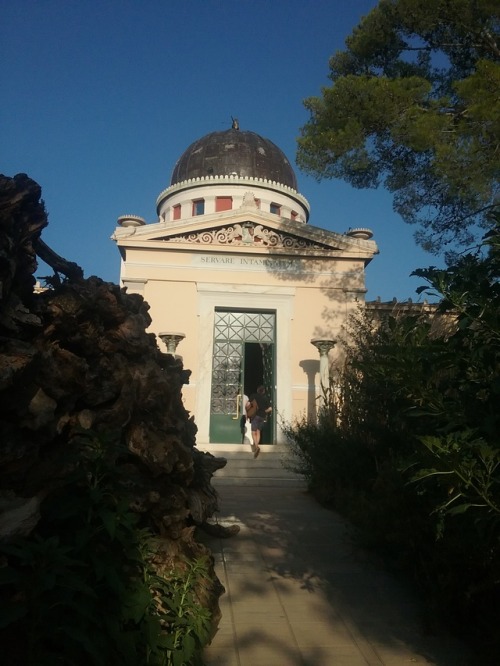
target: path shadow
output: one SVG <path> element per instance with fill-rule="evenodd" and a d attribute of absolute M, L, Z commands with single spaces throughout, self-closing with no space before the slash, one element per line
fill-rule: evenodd
<path fill-rule="evenodd" d="M 218 489 L 221 509 L 220 522 L 227 523 L 235 522 L 241 525 L 240 535 L 228 540 L 205 539 L 216 557 L 223 558 L 231 580 L 231 607 L 237 608 L 251 598 L 260 598 L 266 613 L 266 624 L 280 620 L 282 614 L 270 594 L 271 585 L 286 613 L 292 611 L 297 592 L 309 595 L 304 623 L 320 618 L 327 620 L 333 632 L 345 628 L 361 645 L 365 640 L 379 655 L 406 655 L 404 663 L 412 663 L 412 654 L 421 657 L 417 662 L 443 666 L 476 666 L 463 645 L 445 634 L 431 635 L 425 631 L 425 609 L 410 585 L 380 568 L 374 558 L 357 545 L 352 538 L 349 524 L 336 513 L 321 507 L 305 490 L 274 487 L 223 486 Z M 312 641 L 309 649 L 302 652 L 302 658 L 297 662 L 297 653 L 285 644 L 281 646 L 284 664 L 321 664 L 323 648 Z M 249 641 L 271 641 L 266 626 L 260 630 L 253 625 L 238 639 L 243 647 Z M 380 664 L 399 662 L 380 657 Z"/>

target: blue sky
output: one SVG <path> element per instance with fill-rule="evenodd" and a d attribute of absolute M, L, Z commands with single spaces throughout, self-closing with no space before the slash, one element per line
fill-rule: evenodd
<path fill-rule="evenodd" d="M 50 223 L 41 236 L 55 251 L 83 267 L 86 276 L 97 275 L 108 281 L 119 281 L 119 254 L 111 238 L 118 215 L 134 213 L 154 222 L 156 197 L 169 183 L 176 160 L 193 141 L 210 132 L 229 129 L 232 116 L 239 118 L 241 129 L 254 131 L 276 143 L 294 164 L 297 136 L 308 117 L 302 101 L 328 85 L 328 61 L 362 17 L 377 3 L 373 0 L 84 0 L 3 0 L 0 27 L 0 84 L 4 95 L 0 107 L 0 172 L 10 176 L 23 171 L 41 185 Z M 368 299 L 418 299 L 414 290 L 423 282 L 409 276 L 413 269 L 440 263 L 415 245 L 412 229 L 392 212 L 392 197 L 383 190 L 356 190 L 341 181 L 316 181 L 296 169 L 300 191 L 311 204 L 310 224 L 343 233 L 350 227 L 370 227 L 381 252 L 367 268 Z M 42 264 L 37 275 L 50 274 L 50 270 Z"/>

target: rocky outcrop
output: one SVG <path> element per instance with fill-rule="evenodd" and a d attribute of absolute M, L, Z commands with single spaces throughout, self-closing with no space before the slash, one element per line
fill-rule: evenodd
<path fill-rule="evenodd" d="M 145 332 L 151 321 L 143 298 L 93 276 L 84 280 L 82 269 L 54 254 L 39 238 L 47 222 L 39 186 L 22 173 L 14 178 L 0 177 L 0 541 L 31 533 L 43 516 L 44 502 L 58 492 L 72 470 L 71 453 L 92 439 L 115 451 L 113 464 L 126 481 L 131 507 L 140 517 L 141 523 L 164 541 L 161 550 L 172 563 L 207 554 L 205 547 L 195 541 L 194 527 L 204 525 L 217 509 L 217 496 L 210 482 L 212 474 L 226 462 L 195 449 L 196 425 L 182 403 L 182 389 L 190 374 L 174 356 L 159 352 L 155 335 Z M 56 272 L 51 287 L 41 293 L 34 293 L 37 247 Z M 222 589 L 212 570 L 212 584 L 205 583 L 203 601 L 218 619 L 218 598 Z"/>

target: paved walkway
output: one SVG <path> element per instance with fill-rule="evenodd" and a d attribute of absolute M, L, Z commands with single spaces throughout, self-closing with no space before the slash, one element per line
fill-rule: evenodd
<path fill-rule="evenodd" d="M 237 536 L 223 540 L 205 537 L 216 559 L 216 571 L 227 592 L 220 599 L 222 617 L 217 635 L 205 652 L 205 666 L 410 666 L 414 665 L 457 666 L 474 665 L 474 660 L 465 658 L 465 651 L 454 640 L 424 634 L 421 629 L 421 612 L 410 591 L 388 574 L 378 569 L 365 554 L 350 541 L 345 523 L 338 515 L 319 506 L 309 494 L 299 488 L 234 486 L 219 486 L 221 512 L 218 521 L 224 524 L 238 523 L 242 529 Z"/>

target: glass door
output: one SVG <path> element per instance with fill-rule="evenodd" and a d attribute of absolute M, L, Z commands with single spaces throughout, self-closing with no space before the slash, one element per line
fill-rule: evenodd
<path fill-rule="evenodd" d="M 240 422 L 242 403 L 243 359 L 243 342 L 215 341 L 214 348 L 212 378 L 211 413 L 210 424 L 210 441 L 220 443 L 237 443 L 240 439 Z"/>
<path fill-rule="evenodd" d="M 242 415 L 243 395 L 254 393 L 259 385 L 263 384 L 274 405 L 275 365 L 274 357 L 275 312 L 234 311 L 216 310 L 215 315 L 214 346 L 212 369 L 210 436 L 210 443 L 240 443 L 242 439 L 240 421 Z M 272 443 L 275 418 L 274 412 L 263 432 L 262 443 Z"/>

